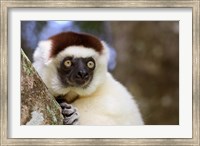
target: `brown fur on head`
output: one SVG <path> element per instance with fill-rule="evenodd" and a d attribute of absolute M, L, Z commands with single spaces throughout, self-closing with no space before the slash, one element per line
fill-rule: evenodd
<path fill-rule="evenodd" d="M 103 49 L 103 45 L 101 43 L 96 37 L 85 33 L 68 32 L 64 32 L 59 34 L 58 34 L 49 38 L 52 42 L 52 48 L 50 54 L 50 58 L 53 57 L 55 57 L 58 53 L 62 51 L 66 48 L 70 46 L 82 46 L 86 48 L 92 48 L 96 51 L 100 53 L 102 53 Z"/>

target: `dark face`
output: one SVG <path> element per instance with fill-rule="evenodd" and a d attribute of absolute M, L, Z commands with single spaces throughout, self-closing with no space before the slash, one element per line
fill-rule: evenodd
<path fill-rule="evenodd" d="M 88 86 L 91 81 L 93 77 L 93 73 L 95 68 L 95 62 L 93 58 L 92 57 L 86 58 L 79 58 L 67 57 L 63 59 L 63 60 L 58 68 L 58 74 L 63 85 L 67 87 L 69 86 L 74 87 L 83 87 L 83 88 Z"/>

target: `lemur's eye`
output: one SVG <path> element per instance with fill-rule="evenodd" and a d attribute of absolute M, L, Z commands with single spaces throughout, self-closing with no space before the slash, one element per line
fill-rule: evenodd
<path fill-rule="evenodd" d="M 70 60 L 66 60 L 64 63 L 64 64 L 66 67 L 70 67 L 72 64 L 72 63 Z"/>
<path fill-rule="evenodd" d="M 87 64 L 88 68 L 94 68 L 94 64 L 95 65 L 93 61 L 89 61 Z"/>

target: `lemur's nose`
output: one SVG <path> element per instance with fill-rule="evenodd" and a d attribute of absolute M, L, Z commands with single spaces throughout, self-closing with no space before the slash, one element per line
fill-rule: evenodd
<path fill-rule="evenodd" d="M 88 72 L 84 70 L 81 70 L 77 72 L 76 78 L 81 79 L 87 79 L 89 76 Z"/>

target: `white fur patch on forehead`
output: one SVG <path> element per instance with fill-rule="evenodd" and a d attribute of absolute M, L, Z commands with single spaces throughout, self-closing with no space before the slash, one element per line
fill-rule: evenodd
<path fill-rule="evenodd" d="M 92 57 L 96 58 L 95 57 L 99 56 L 99 53 L 94 50 L 94 49 L 82 47 L 83 46 L 71 46 L 69 47 L 68 47 L 62 51 L 57 55 L 57 58 L 60 60 L 64 59 L 66 56 L 72 56 L 78 58 L 82 57 L 83 58 Z"/>

